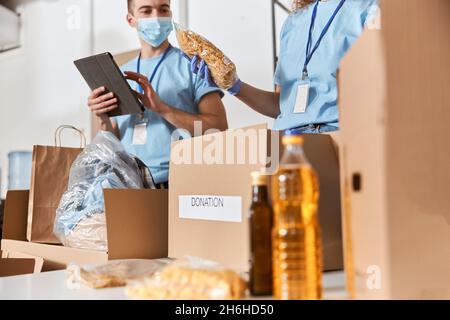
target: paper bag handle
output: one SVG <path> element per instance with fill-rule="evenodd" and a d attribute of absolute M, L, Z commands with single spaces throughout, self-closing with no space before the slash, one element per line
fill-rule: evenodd
<path fill-rule="evenodd" d="M 61 135 L 63 130 L 68 129 L 73 130 L 79 133 L 80 137 L 80 148 L 85 148 L 86 146 L 86 138 L 82 130 L 70 125 L 62 125 L 58 127 L 55 132 L 55 145 L 56 147 L 60 147 L 62 146 L 61 141 Z"/>

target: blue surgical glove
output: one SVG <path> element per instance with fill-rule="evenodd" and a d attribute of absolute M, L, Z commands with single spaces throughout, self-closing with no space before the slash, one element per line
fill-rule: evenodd
<path fill-rule="evenodd" d="M 204 60 L 195 55 L 192 59 L 190 57 L 183 53 L 183 56 L 190 61 L 191 71 L 192 72 L 197 75 L 202 79 L 207 82 L 208 86 L 213 87 L 218 87 L 212 78 L 209 68 Z M 234 96 L 240 92 L 242 81 L 238 78 L 234 85 L 231 88 L 227 89 L 227 92 Z"/>

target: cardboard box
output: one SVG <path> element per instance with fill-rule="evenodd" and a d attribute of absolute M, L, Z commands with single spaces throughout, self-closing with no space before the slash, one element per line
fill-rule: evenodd
<path fill-rule="evenodd" d="M 104 190 L 106 220 L 107 224 L 108 252 L 103 252 L 68 248 L 63 246 L 32 243 L 26 241 L 26 229 L 28 197 L 28 191 L 9 191 L 7 197 L 5 211 L 5 222 L 1 247 L 4 256 L 13 255 L 19 253 L 44 258 L 43 271 L 64 269 L 68 263 L 89 264 L 101 263 L 117 259 L 154 259 L 167 257 L 168 251 L 168 238 L 167 234 L 168 224 L 167 218 L 168 206 L 168 190 Z"/>
<path fill-rule="evenodd" d="M 35 264 L 35 259 L 12 259 L 0 258 L 0 277 L 7 277 L 20 275 L 31 274 L 34 272 Z"/>
<path fill-rule="evenodd" d="M 381 9 L 381 29 L 373 28 L 366 31 L 342 62 L 340 72 L 341 137 L 345 242 L 346 268 L 348 276 L 348 287 L 352 297 L 359 299 L 450 299 L 450 198 L 448 193 L 450 177 L 450 155 L 448 127 L 450 119 L 450 76 L 450 2 L 446 0 L 423 1 L 417 0 L 384 0 Z"/>
<path fill-rule="evenodd" d="M 275 173 L 281 153 L 280 132 L 267 130 L 267 124 L 247 128 L 228 131 L 176 142 L 172 146 L 170 169 L 169 208 L 169 256 L 175 258 L 185 255 L 194 255 L 217 261 L 236 270 L 248 271 L 249 263 L 249 238 L 248 211 L 251 201 L 251 172 L 266 167 L 268 155 L 275 160 L 270 162 L 267 171 Z M 325 256 L 325 270 L 338 270 L 343 268 L 342 255 L 341 220 L 339 178 L 339 169 L 336 151 L 332 139 L 327 135 L 306 135 L 305 151 L 310 161 L 319 174 L 321 189 L 319 216 L 321 224 Z M 210 202 L 197 206 L 196 201 Z"/>
<path fill-rule="evenodd" d="M 43 259 L 39 257 L 34 257 L 22 254 L 13 255 L 7 256 L 5 253 L 5 257 L 0 258 L 0 277 L 6 277 L 37 273 L 41 272 L 43 264 Z"/>
<path fill-rule="evenodd" d="M 44 261 L 42 257 L 38 257 L 18 252 L 5 252 L 4 254 L 2 253 L 1 257 L 4 259 L 30 259 L 34 260 L 34 269 L 33 273 L 38 273 L 42 272 Z"/>

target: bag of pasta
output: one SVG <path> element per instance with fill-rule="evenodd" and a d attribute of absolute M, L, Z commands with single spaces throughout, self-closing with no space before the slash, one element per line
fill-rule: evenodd
<path fill-rule="evenodd" d="M 204 60 L 211 72 L 212 79 L 221 89 L 228 90 L 235 84 L 238 79 L 235 64 L 219 49 L 209 41 L 195 32 L 186 29 L 177 24 L 175 24 L 176 35 L 179 43 L 180 48 L 191 60 L 195 55 Z"/>
<path fill-rule="evenodd" d="M 235 272 L 225 268 L 215 262 L 204 260 L 200 258 L 187 256 L 180 260 L 175 261 L 154 274 L 153 276 L 148 278 L 129 283 L 126 290 L 129 297 L 136 299 L 161 300 L 236 300 L 241 299 L 245 296 L 246 290 L 246 283 L 242 277 Z"/>
<path fill-rule="evenodd" d="M 169 264 L 172 260 L 167 258 L 166 259 L 144 260 L 140 259 L 120 260 L 114 260 L 110 261 L 105 264 L 93 265 L 85 265 L 69 264 L 67 268 L 67 284 L 69 288 L 81 288 L 80 284 L 96 289 L 103 288 L 122 287 L 126 286 L 128 282 L 152 276 L 156 272 Z"/>

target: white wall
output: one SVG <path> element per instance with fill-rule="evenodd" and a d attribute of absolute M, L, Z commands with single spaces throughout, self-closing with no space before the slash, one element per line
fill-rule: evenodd
<path fill-rule="evenodd" d="M 189 0 L 189 27 L 207 38 L 224 51 L 229 58 L 237 65 L 239 77 L 246 82 L 263 89 L 270 90 L 274 89 L 273 78 L 272 27 L 271 16 L 271 0 L 230 0 L 226 1 L 206 0 Z M 224 100 L 227 111 L 230 128 L 241 127 L 266 122 L 271 126 L 273 121 L 255 112 L 233 97 L 227 95 Z"/>
<path fill-rule="evenodd" d="M 93 0 L 94 14 L 93 18 L 94 30 L 94 53 L 101 53 L 109 51 L 113 54 L 116 54 L 137 49 L 139 45 L 138 37 L 136 32 L 133 28 L 129 27 L 126 20 L 127 8 L 127 1 L 123 0 Z"/>
<path fill-rule="evenodd" d="M 126 0 L 93 0 L 94 10 L 93 22 L 94 26 L 94 53 L 100 53 L 108 51 L 115 54 L 131 51 L 139 48 L 138 36 L 136 30 L 130 27 L 126 20 L 127 9 Z M 172 5 L 175 21 L 183 20 L 183 12 L 180 11 L 181 3 L 187 0 L 172 0 Z M 176 39 L 173 33 L 171 39 L 172 43 L 176 43 Z"/>
<path fill-rule="evenodd" d="M 0 54 L 0 165 L 2 172 L 2 184 L 3 196 L 7 183 L 7 153 L 13 150 L 31 150 L 34 144 L 53 145 L 53 132 L 59 124 L 73 124 L 89 133 L 89 114 L 85 105 L 86 97 L 85 84 L 81 81 L 72 63 L 75 59 L 90 54 L 90 0 L 68 0 L 46 1 L 20 1 L 23 27 L 22 40 L 23 45 L 20 49 Z M 76 137 L 69 133 L 64 141 L 69 145 L 77 145 Z"/>

